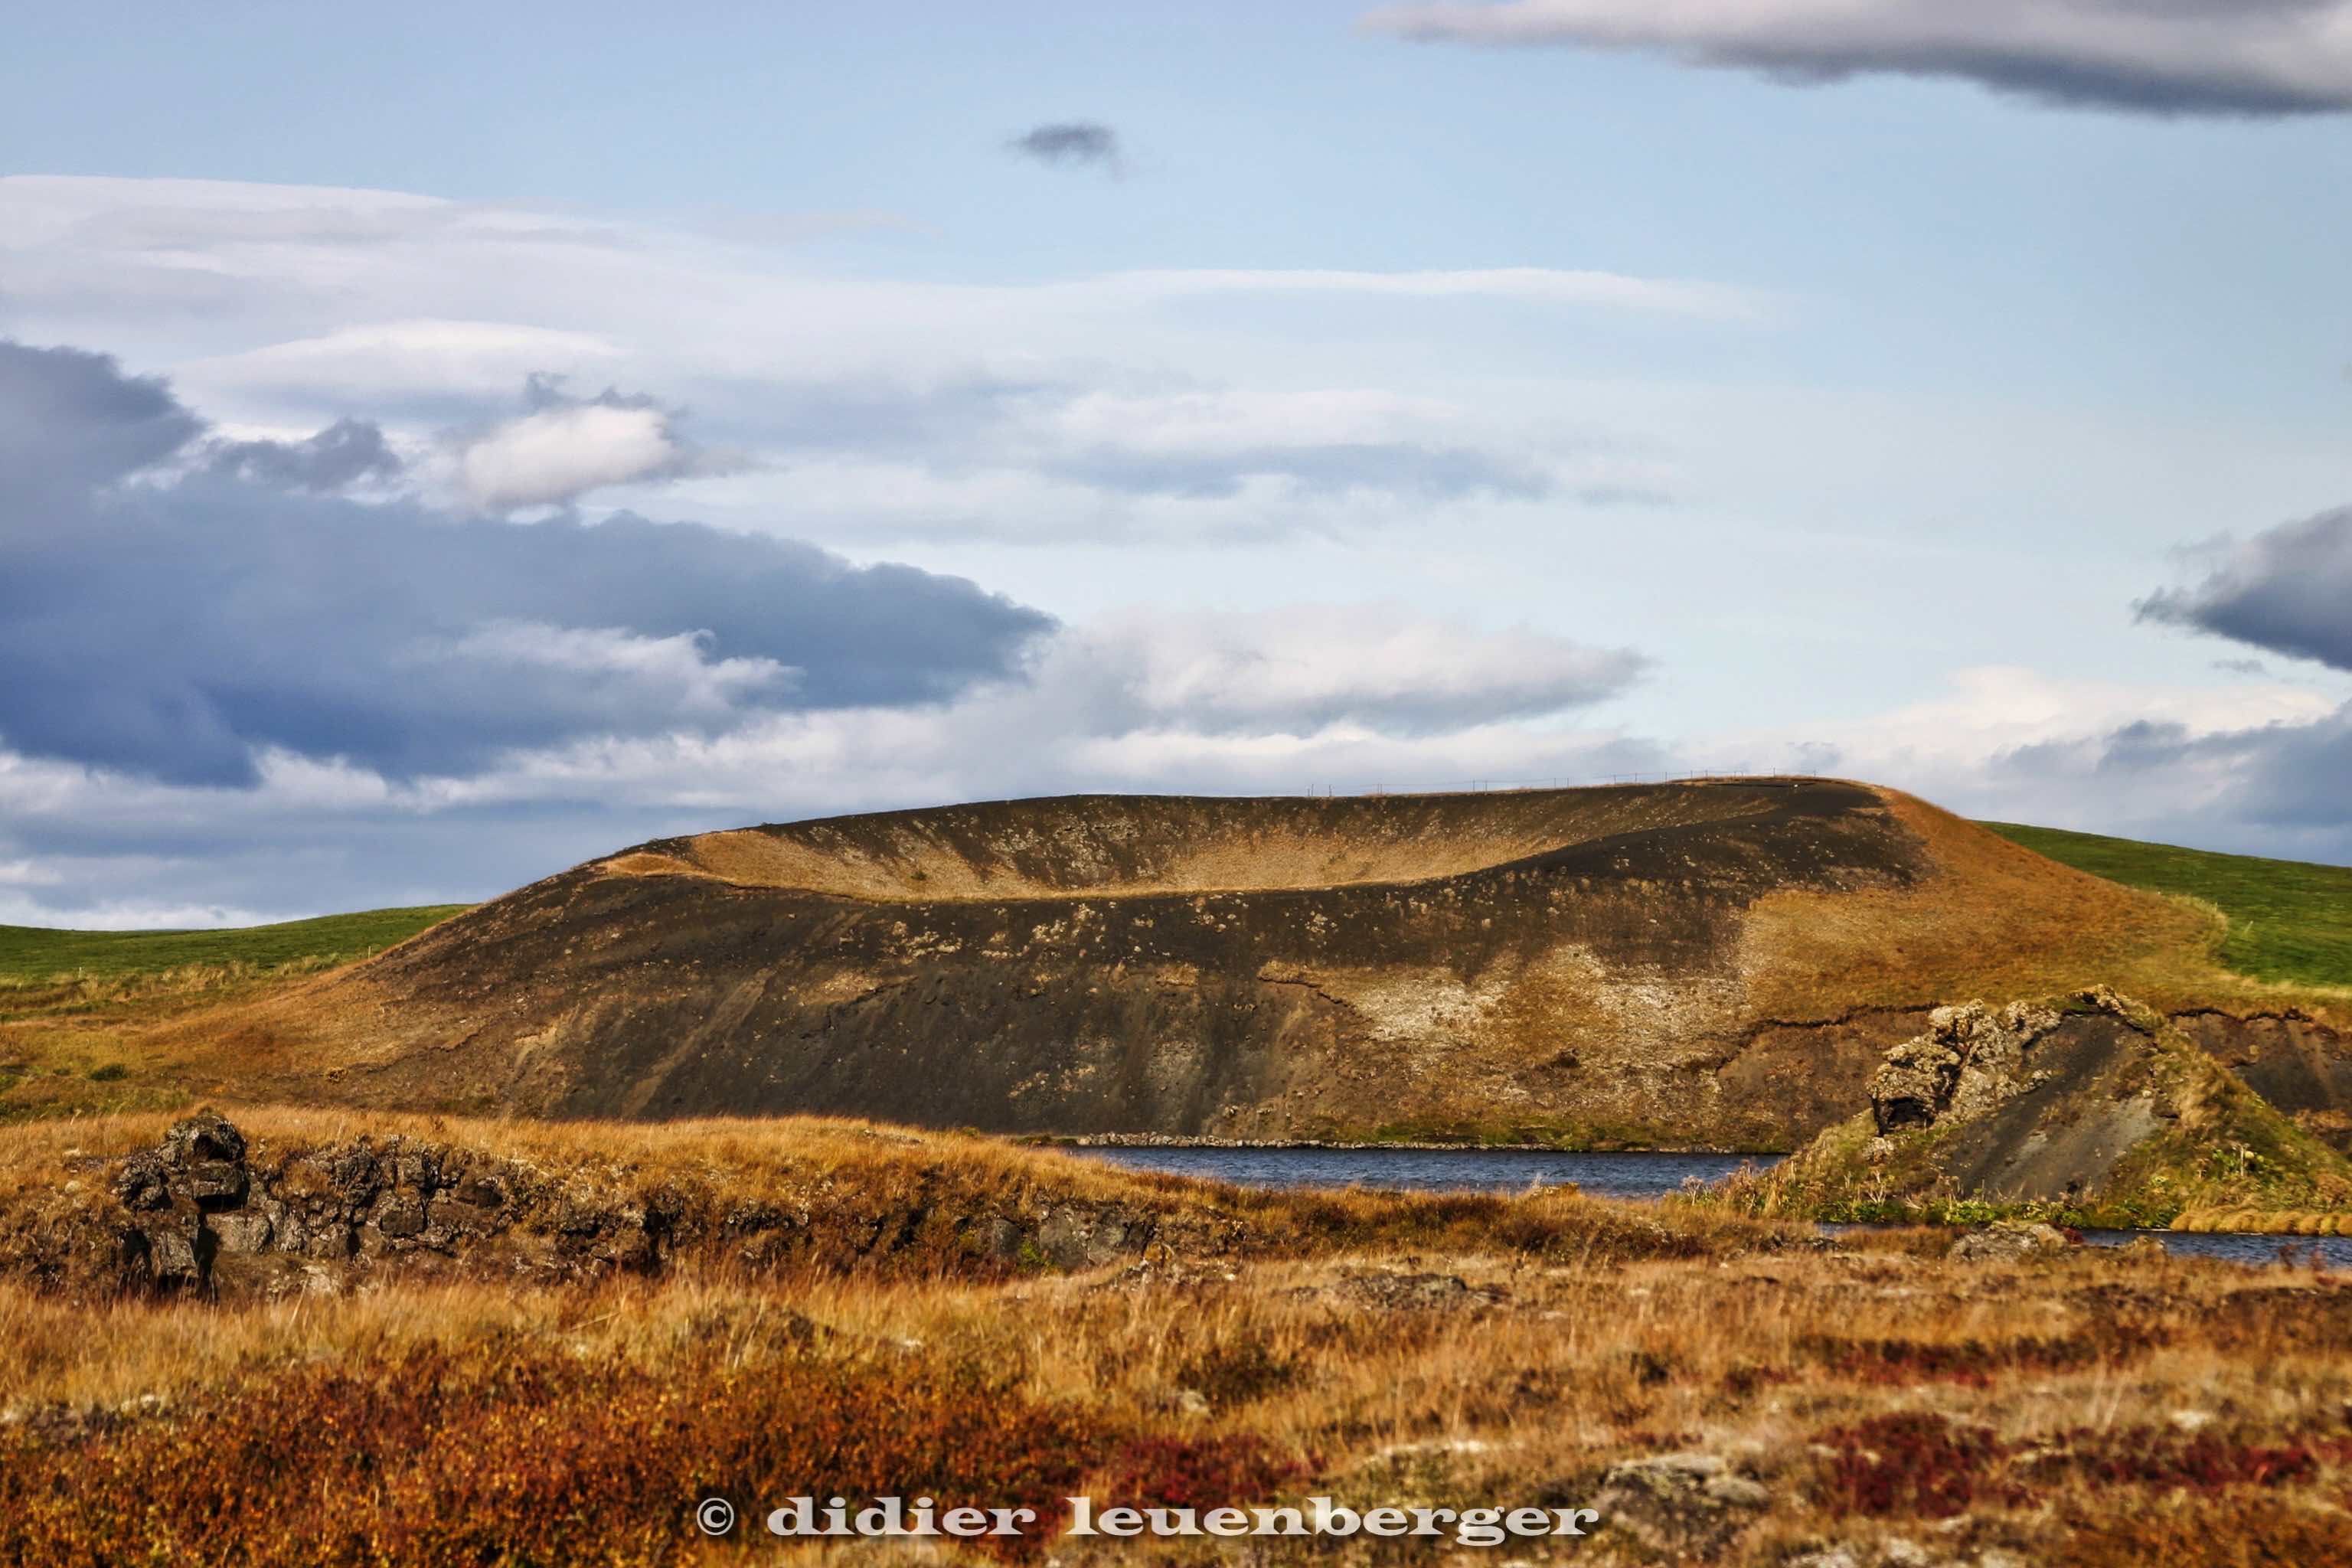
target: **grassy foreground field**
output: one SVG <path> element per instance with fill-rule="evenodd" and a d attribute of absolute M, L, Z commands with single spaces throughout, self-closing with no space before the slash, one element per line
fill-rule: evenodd
<path fill-rule="evenodd" d="M 0 926 L 0 983 L 41 983 L 69 975 L 105 979 L 146 974 L 193 965 L 273 969 L 299 962 L 349 961 L 379 952 L 467 909 L 467 904 L 450 904 L 369 910 L 249 928 L 221 930 L 107 931 Z"/>
<path fill-rule="evenodd" d="M 137 1560 L 278 1564 L 715 1564 L 773 1560 L 759 1521 L 791 1496 L 895 1496 L 1037 1510 L 1037 1527 L 1013 1540 L 846 1542 L 809 1547 L 808 1563 L 1724 1563 L 1730 1568 L 2116 1568 L 2352 1562 L 2352 1293 L 2339 1279 L 2088 1249 L 2021 1264 L 1947 1259 L 1948 1236 L 1906 1230 L 1839 1241 L 1671 1205 L 1643 1210 L 1574 1198 L 1245 1193 L 963 1138 L 802 1120 L 631 1128 L 413 1121 L 378 1127 L 315 1112 L 243 1115 L 255 1183 L 281 1189 L 305 1159 L 344 1161 L 359 1138 L 386 1155 L 518 1162 L 550 1184 L 516 1219 L 556 1237 L 608 1211 L 757 1216 L 807 1243 L 763 1250 L 720 1219 L 656 1251 L 533 1280 L 375 1234 L 320 1288 L 171 1300 L 99 1291 L 23 1266 L 47 1226 L 105 1205 L 105 1171 L 162 1131 L 155 1117 L 0 1131 L 0 1560 L 81 1568 Z M 1467 1551 L 1452 1537 L 1056 1539 L 1072 1496 L 1164 1510 L 1295 1505 L 1319 1494 L 1350 1509 L 1596 1508 L 1599 1533 Z M 700 1499 L 728 1497 L 743 1523 L 715 1540 L 693 1523 Z M 1073 1209 L 1127 1220 L 1064 1258 Z M 987 1215 L 1031 1239 L 992 1250 L 962 1223 Z"/>
<path fill-rule="evenodd" d="M 2352 868 L 2223 854 L 2051 828 L 1990 822 L 1980 825 L 2053 860 L 2127 886 L 2201 900 L 2219 910 L 2229 922 L 2220 957 L 2230 969 L 2261 980 L 2333 987 L 2352 987 Z"/>

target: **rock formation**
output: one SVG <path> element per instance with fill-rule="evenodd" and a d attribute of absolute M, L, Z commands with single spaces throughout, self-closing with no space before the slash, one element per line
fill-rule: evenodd
<path fill-rule="evenodd" d="M 188 1293 L 242 1298 L 339 1292 L 396 1278 L 548 1284 L 614 1272 L 654 1272 L 683 1258 L 759 1274 L 800 1266 L 942 1268 L 983 1278 L 1046 1268 L 1082 1269 L 1134 1258 L 1214 1258 L 1249 1241 L 1242 1215 L 1054 1154 L 1034 1156 L 1034 1178 L 1005 1185 L 986 1159 L 958 1164 L 912 1137 L 834 1124 L 812 1150 L 808 1128 L 782 1129 L 750 1170 L 669 1157 L 661 1171 L 641 1171 L 598 1156 L 596 1138 L 551 1132 L 546 1158 L 520 1157 L 411 1131 L 254 1139 L 209 1110 L 174 1122 L 150 1146 L 110 1158 L 69 1149 L 60 1169 L 30 1177 L 0 1203 L 0 1274 L 79 1294 Z M 870 1144 L 876 1152 L 862 1176 L 848 1173 Z"/>
<path fill-rule="evenodd" d="M 1870 1111 L 1825 1131 L 1768 1179 L 1778 1205 L 1835 1217 L 1891 1217 L 1903 1213 L 1964 1218 L 1990 1206 L 2016 1207 L 2079 1224 L 2158 1226 L 2218 1207 L 2352 1218 L 2352 1163 L 2247 1088 L 2158 1012 L 2096 986 L 2053 1004 L 2015 1002 L 1996 1009 L 1979 1002 L 1936 1009 L 1926 1031 L 1892 1047 L 1869 1079 Z"/>

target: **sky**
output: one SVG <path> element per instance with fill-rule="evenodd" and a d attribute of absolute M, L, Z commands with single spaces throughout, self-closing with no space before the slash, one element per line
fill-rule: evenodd
<path fill-rule="evenodd" d="M 407 5 L 393 16 L 289 5 L 50 7 L 12 22 L 0 105 L 0 922 L 123 926 L 240 923 L 359 907 L 481 898 L 647 837 L 846 811 L 1087 790 L 1286 794 L 1785 769 L 1873 779 L 1969 814 L 2352 864 L 2352 0 L 1558 0 L 1283 5 Z"/>

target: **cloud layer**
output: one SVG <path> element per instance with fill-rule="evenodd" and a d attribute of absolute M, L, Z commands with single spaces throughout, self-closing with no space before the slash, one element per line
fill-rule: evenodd
<path fill-rule="evenodd" d="M 1407 37 L 1490 45 L 1563 45 L 1658 51 L 1694 64 L 1749 69 L 1785 81 L 1821 83 L 1867 73 L 1954 78 L 2045 101 L 2158 113 L 2293 114 L 2352 110 L 2352 0 L 1507 0 L 1499 5 L 1448 2 L 1385 5 L 1367 15 L 1366 26 Z"/>
<path fill-rule="evenodd" d="M 58 177 L 0 177 L 0 288 L 24 336 L 116 345 L 121 322 L 137 322 L 139 352 L 239 430 L 300 438 L 345 418 L 382 425 L 396 454 L 428 468 L 465 506 L 505 513 L 575 504 L 602 487 L 636 487 L 620 499 L 646 510 L 646 484 L 688 482 L 699 515 L 748 530 L 780 505 L 803 507 L 828 543 L 893 550 L 949 537 L 1059 545 L 1073 539 L 1332 537 L 1425 521 L 1432 501 L 1549 520 L 1551 506 L 1681 493 L 1659 444 L 1614 430 L 1613 404 L 1597 391 L 1572 411 L 1516 374 L 1498 381 L 1463 339 L 1498 331 L 1549 375 L 1573 361 L 1528 349 L 1531 333 L 1654 334 L 1685 346 L 1777 331 L 1781 303 L 1727 283 L 1570 268 L 1134 269 L 988 285 L 819 274 L 781 246 L 734 244 L 700 232 L 369 191 Z M 577 388 L 653 386 L 690 404 L 712 450 L 686 443 L 676 407 L 634 397 L 552 395 L 518 410 L 513 388 L 542 372 Z"/>
<path fill-rule="evenodd" d="M 982 680 L 1008 678 L 1049 618 L 961 581 L 892 564 L 860 568 L 808 545 L 620 515 L 593 527 L 568 519 L 520 525 L 400 500 L 370 503 L 320 492 L 323 480 L 378 473 L 383 447 L 370 426 L 338 426 L 308 442 L 216 445 L 192 468 L 142 478 L 195 443 L 204 426 L 159 383 L 129 377 L 101 355 L 0 342 L 0 459 L 12 479 L 0 511 L 0 742 L 18 752 L 185 783 L 252 783 L 263 751 L 344 759 L 399 777 L 471 771 L 497 754 L 597 735 L 716 731 L 757 710 L 936 702 Z"/>
<path fill-rule="evenodd" d="M 1552 770 L 1631 755 L 1614 731 L 1582 730 L 1580 716 L 1633 687 L 1646 659 L 1524 627 L 1492 628 L 1382 604 L 1190 615 L 1139 609 L 1070 627 L 964 581 L 897 565 L 857 566 L 806 544 L 617 512 L 592 524 L 569 510 L 530 522 L 433 503 L 438 482 L 356 418 L 301 439 L 220 437 L 162 381 L 131 376 L 102 354 L 0 342 L 0 455 L 15 484 L 0 508 L 0 920 L 124 923 L 247 919 L 392 900 L 486 894 L 621 843 L 687 828 L 873 805 L 1093 787 L 1289 789 L 1450 778 L 1513 763 Z M 553 443 L 538 489 L 489 488 L 481 504 L 556 503 L 660 455 L 621 439 Z M 458 458 L 539 440 L 548 416 L 669 414 L 644 396 L 574 400 L 537 384 L 529 412 L 457 440 Z M 1240 427 L 1266 441 L 1267 409 L 1197 406 L 1161 438 L 1160 486 Z M 1293 411 L 1307 436 L 1376 428 L 1399 410 L 1342 404 Z M 1118 426 L 1126 411 L 1067 405 L 1055 417 Z M 592 472 L 576 460 L 607 444 L 627 459 Z M 665 423 L 662 451 L 696 451 Z"/>

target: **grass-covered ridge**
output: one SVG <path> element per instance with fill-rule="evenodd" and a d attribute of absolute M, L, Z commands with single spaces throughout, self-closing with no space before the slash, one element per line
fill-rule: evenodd
<path fill-rule="evenodd" d="M 68 974 L 104 978 L 151 973 L 194 965 L 240 965 L 271 970 L 292 963 L 357 959 L 389 947 L 469 907 L 449 904 L 367 910 L 241 929 L 113 931 L 0 926 L 0 981 L 40 982 Z"/>
<path fill-rule="evenodd" d="M 2218 910 L 2229 923 L 2219 958 L 2231 970 L 2263 981 L 2352 988 L 2352 868 L 2231 855 L 2045 827 L 1988 821 L 1979 825 L 2051 859 L 2126 886 L 2202 900 Z"/>

